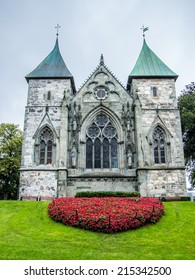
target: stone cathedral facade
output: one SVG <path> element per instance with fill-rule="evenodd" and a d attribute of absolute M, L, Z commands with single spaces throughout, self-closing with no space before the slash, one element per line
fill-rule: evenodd
<path fill-rule="evenodd" d="M 57 38 L 53 50 L 26 78 L 28 85 L 28 92 L 27 105 L 25 109 L 24 132 L 19 195 L 21 199 L 50 199 L 61 196 L 74 196 L 77 191 L 139 191 L 142 196 L 176 196 L 185 195 L 186 188 L 182 138 L 181 133 L 180 116 L 177 104 L 175 86 L 177 75 L 168 67 L 162 61 L 148 46 L 144 38 L 142 49 L 135 65 L 128 77 L 126 88 L 122 85 L 105 64 L 102 54 L 99 64 L 81 88 L 77 91 L 74 82 L 74 78 L 68 69 L 61 55 Z"/>

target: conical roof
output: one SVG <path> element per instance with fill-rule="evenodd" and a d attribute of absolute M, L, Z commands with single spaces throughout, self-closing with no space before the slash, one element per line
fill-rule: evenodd
<path fill-rule="evenodd" d="M 45 59 L 30 73 L 25 77 L 27 80 L 31 79 L 52 78 L 62 78 L 60 79 L 66 78 L 70 78 L 74 89 L 75 89 L 74 80 L 73 76 L 72 75 L 68 69 L 62 57 L 59 48 L 58 39 L 57 37 L 55 45 L 53 49 Z"/>
<path fill-rule="evenodd" d="M 146 39 L 144 39 L 142 48 L 138 58 L 134 67 L 129 76 L 128 84 L 130 81 L 131 83 L 132 78 L 142 78 L 146 77 L 147 78 L 162 78 L 172 78 L 177 79 L 178 75 L 174 72 L 156 55 L 148 46 L 145 40 Z"/>

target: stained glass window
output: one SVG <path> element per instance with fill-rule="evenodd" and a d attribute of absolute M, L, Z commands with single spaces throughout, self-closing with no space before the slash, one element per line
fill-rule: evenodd
<path fill-rule="evenodd" d="M 99 113 L 93 120 L 91 124 L 87 129 L 86 134 L 86 168 L 118 168 L 118 155 L 117 132 L 115 128 L 107 115 L 103 113 Z"/>
<path fill-rule="evenodd" d="M 118 162 L 117 147 L 117 140 L 116 138 L 112 138 L 111 141 L 111 164 L 112 168 L 114 168 L 118 167 Z"/>
<path fill-rule="evenodd" d="M 94 156 L 95 166 L 93 167 L 97 168 L 101 168 L 101 143 L 99 138 L 97 138 L 96 140 L 95 138 L 94 149 Z"/>
<path fill-rule="evenodd" d="M 100 129 L 95 125 L 94 125 L 89 128 L 87 134 L 88 132 L 88 136 L 92 138 L 97 137 L 100 131 Z"/>
<path fill-rule="evenodd" d="M 43 139 L 40 144 L 40 164 L 44 164 L 45 162 L 45 143 Z"/>
<path fill-rule="evenodd" d="M 165 134 L 163 130 L 159 127 L 157 127 L 154 131 L 153 135 L 153 139 L 154 155 L 154 163 L 157 164 L 165 163 L 166 162 L 165 157 Z"/>
<path fill-rule="evenodd" d="M 52 162 L 52 157 L 53 139 L 53 135 L 49 128 L 45 128 L 41 133 L 40 138 L 40 164 L 51 164 Z"/>
<path fill-rule="evenodd" d="M 103 141 L 103 168 L 109 168 L 109 146 L 110 144 L 108 139 L 106 138 L 104 138 Z"/>
<path fill-rule="evenodd" d="M 52 162 L 52 142 L 50 139 L 47 143 L 47 164 L 51 164 Z"/>
<path fill-rule="evenodd" d="M 89 137 L 86 142 L 86 168 L 92 168 L 93 166 L 92 161 L 93 163 L 93 157 L 92 159 L 93 155 L 93 143 L 91 139 Z"/>
<path fill-rule="evenodd" d="M 96 94 L 97 98 L 100 99 L 104 99 L 106 95 L 106 93 L 104 89 L 99 89 Z"/>
<path fill-rule="evenodd" d="M 108 117 L 104 114 L 102 113 L 98 115 L 97 116 L 95 119 L 95 121 L 97 125 L 102 127 L 106 125 L 108 121 Z"/>

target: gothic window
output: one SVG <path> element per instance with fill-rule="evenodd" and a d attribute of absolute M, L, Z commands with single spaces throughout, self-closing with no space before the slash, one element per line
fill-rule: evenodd
<path fill-rule="evenodd" d="M 154 156 L 154 163 L 157 164 L 161 164 L 166 162 L 165 155 L 165 134 L 163 130 L 158 126 L 159 127 L 156 127 L 153 133 L 153 138 Z"/>
<path fill-rule="evenodd" d="M 88 128 L 86 134 L 86 168 L 118 168 L 118 155 L 117 132 L 115 128 L 107 115 L 103 113 L 99 113 L 94 119 L 91 124 Z"/>
<path fill-rule="evenodd" d="M 43 129 L 40 135 L 40 164 L 50 164 L 52 163 L 52 159 L 53 141 L 53 135 L 50 129 L 46 127 L 47 128 Z"/>

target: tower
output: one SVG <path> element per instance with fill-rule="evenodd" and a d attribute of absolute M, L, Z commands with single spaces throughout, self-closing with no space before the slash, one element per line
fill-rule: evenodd
<path fill-rule="evenodd" d="M 53 49 L 45 59 L 29 74 L 25 77 L 28 83 L 28 92 L 27 105 L 25 109 L 24 132 L 22 152 L 22 158 L 20 182 L 20 197 L 26 197 L 30 198 L 39 197 L 45 198 L 50 197 L 55 197 L 58 191 L 58 184 L 60 184 L 61 173 L 66 169 L 66 161 L 65 161 L 67 150 L 67 138 L 68 112 L 68 108 L 63 104 L 75 94 L 76 90 L 73 76 L 68 69 L 61 55 L 57 37 L 55 45 Z M 63 130 L 60 129 L 63 125 Z"/>
<path fill-rule="evenodd" d="M 182 139 L 181 130 L 180 115 L 178 110 L 176 97 L 175 82 L 178 76 L 149 48 L 144 37 L 142 49 L 134 67 L 129 76 L 128 80 L 127 89 L 134 96 L 135 112 L 135 120 L 136 142 L 138 153 L 138 163 L 137 170 L 139 186 L 142 195 L 147 196 L 163 196 L 184 195 L 186 186 L 185 177 L 185 171 Z"/>

